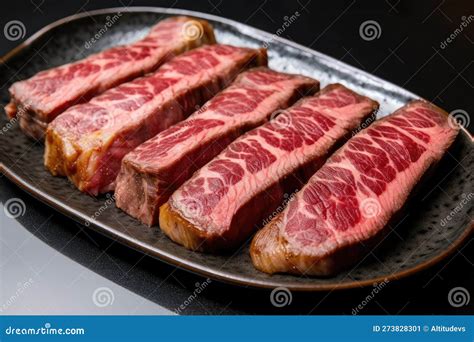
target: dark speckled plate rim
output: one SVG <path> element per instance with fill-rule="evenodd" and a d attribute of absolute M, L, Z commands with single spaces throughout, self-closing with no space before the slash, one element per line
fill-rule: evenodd
<path fill-rule="evenodd" d="M 153 7 L 132 7 L 124 8 L 118 7 L 96 10 L 85 13 L 79 13 L 56 21 L 46 26 L 34 34 L 0 59 L 0 63 L 5 63 L 46 33 L 54 28 L 69 22 L 89 16 L 109 14 L 119 12 L 146 12 L 176 15 L 186 15 L 211 20 L 235 27 L 245 33 L 257 34 L 265 39 L 279 42 L 310 54 L 320 59 L 335 65 L 339 68 L 353 71 L 366 76 L 388 88 L 401 92 L 409 98 L 421 98 L 406 90 L 380 78 L 328 56 L 288 40 L 232 20 L 204 13 L 188 10 Z M 188 261 L 170 253 L 165 252 L 131 237 L 125 235 L 98 221 L 92 221 L 90 227 L 96 231 L 115 239 L 126 245 L 146 254 L 172 265 L 199 275 L 234 285 L 259 288 L 275 288 L 282 285 L 277 281 L 268 280 L 262 281 L 249 279 L 246 275 L 242 277 L 220 271 L 213 271 L 198 263 Z M 449 256 L 467 241 L 468 237 L 474 232 L 474 220 L 465 229 L 461 236 L 440 254 L 426 261 L 411 268 L 395 273 L 386 276 L 344 283 L 322 284 L 296 284 L 285 287 L 294 291 L 327 291 L 359 288 L 372 285 L 379 282 L 397 280 L 409 276 L 426 269 L 436 264 Z M 0 172 L 25 191 L 54 209 L 78 222 L 90 221 L 90 218 L 46 193 L 39 190 L 0 162 Z M 473 138 L 466 129 L 462 127 L 462 131 L 473 143 Z"/>

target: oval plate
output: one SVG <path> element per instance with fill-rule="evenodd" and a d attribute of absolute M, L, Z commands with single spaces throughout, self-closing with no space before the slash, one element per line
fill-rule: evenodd
<path fill-rule="evenodd" d="M 394 280 L 412 274 L 436 263 L 458 248 L 473 230 L 474 226 L 469 216 L 473 207 L 474 160 L 472 138 L 464 129 L 426 188 L 421 192 L 415 211 L 408 208 L 399 224 L 379 246 L 353 268 L 331 278 L 316 278 L 281 275 L 270 276 L 255 270 L 250 260 L 247 244 L 231 255 L 217 256 L 191 252 L 172 242 L 162 234 L 159 228 L 148 228 L 116 208 L 111 197 L 93 198 L 79 192 L 66 179 L 52 177 L 43 167 L 43 146 L 26 138 L 14 122 L 9 123 L 1 112 L 0 125 L 0 164 L 2 172 L 19 186 L 40 200 L 73 219 L 129 246 L 168 263 L 213 279 L 240 285 L 267 288 L 284 287 L 294 290 L 312 291 L 341 289 L 371 285 L 375 282 Z M 340 82 L 355 90 L 380 102 L 381 106 L 379 116 L 384 116 L 411 100 L 419 97 L 397 86 L 322 54 L 276 36 L 230 20 L 206 14 L 184 10 L 136 7 L 125 10 L 119 8 L 94 11 L 65 18 L 42 29 L 1 59 L 2 65 L 1 81 L 4 87 L 0 89 L 3 106 L 9 101 L 8 88 L 12 82 L 27 78 L 41 70 L 76 60 L 114 45 L 131 42 L 145 35 L 148 29 L 159 20 L 171 15 L 189 15 L 206 19 L 214 25 L 218 42 L 251 47 L 269 46 L 270 67 L 278 70 L 303 74 L 318 79 L 324 87 L 327 83 Z M 123 16 L 99 39 L 85 50 L 85 44 L 103 28 L 108 16 L 121 11 Z"/>

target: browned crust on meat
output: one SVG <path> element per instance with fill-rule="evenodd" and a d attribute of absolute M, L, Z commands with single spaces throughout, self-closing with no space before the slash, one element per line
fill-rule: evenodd
<path fill-rule="evenodd" d="M 223 242 L 221 238 L 209 235 L 198 228 L 183 217 L 170 206 L 169 203 L 165 203 L 160 208 L 159 222 L 161 230 L 173 241 L 191 250 L 198 251 L 217 251 Z"/>
<path fill-rule="evenodd" d="M 340 83 L 335 82 L 337 83 L 332 83 L 328 85 L 327 85 L 318 92 L 319 95 L 322 95 L 331 91 L 334 89 L 339 88 L 343 88 L 349 91 L 355 95 L 358 99 L 364 99 L 370 102 L 378 109 L 379 105 L 380 104 L 376 101 L 349 88 Z"/>
<path fill-rule="evenodd" d="M 65 176 L 68 172 L 66 167 L 67 159 L 64 152 L 64 146 L 62 137 L 57 132 L 52 129 L 48 129 L 46 135 L 46 140 L 44 158 L 44 165 L 50 172 L 54 176 Z"/>
<path fill-rule="evenodd" d="M 250 65 L 249 68 L 254 67 L 267 66 L 268 64 L 268 58 L 267 49 L 265 48 L 258 48 L 260 49 L 255 49 L 257 50 L 256 57 L 252 60 Z"/>
<path fill-rule="evenodd" d="M 12 95 L 11 101 L 4 107 L 4 109 L 5 111 L 8 119 L 12 119 L 15 117 L 18 110 L 17 106 L 16 101 Z"/>
<path fill-rule="evenodd" d="M 279 223 L 282 215 L 280 214 L 256 234 L 252 241 L 250 249 L 250 254 L 254 267 L 259 270 L 266 273 L 273 274 L 279 272 L 285 271 L 290 272 L 294 267 L 289 261 L 286 255 L 286 251 L 283 244 L 280 240 L 278 223 Z"/>
<path fill-rule="evenodd" d="M 189 17 L 190 19 L 198 21 L 201 24 L 203 28 L 203 36 L 199 39 L 194 40 L 191 45 L 193 48 L 199 46 L 203 44 L 215 44 L 216 42 L 213 27 L 207 20 L 197 18 Z"/>
<path fill-rule="evenodd" d="M 331 276 L 352 265 L 354 260 L 358 260 L 374 247 L 380 241 L 386 236 L 389 230 L 383 229 L 369 239 L 363 241 L 364 245 L 356 243 L 346 245 L 332 253 L 319 257 L 315 257 L 303 253 L 293 254 L 286 249 L 287 242 L 279 233 L 279 225 L 282 215 L 281 213 L 279 216 L 257 233 L 252 241 L 250 249 L 250 254 L 254 267 L 260 271 L 271 274 L 280 273 L 287 273 L 297 275 Z"/>
<path fill-rule="evenodd" d="M 231 229 L 227 230 L 221 234 L 205 232 L 197 226 L 190 222 L 177 211 L 167 202 L 160 207 L 159 218 L 160 229 L 173 241 L 191 250 L 209 253 L 218 253 L 228 251 L 233 249 L 240 245 L 244 239 L 247 239 L 249 234 L 256 228 L 251 225 L 247 224 L 237 224 L 249 233 L 242 234 L 242 231 Z M 239 216 L 244 222 L 246 217 Z M 279 183 L 273 184 L 279 189 Z M 232 222 L 233 226 L 237 222 Z M 252 215 L 252 213 L 247 214 Z"/>
<path fill-rule="evenodd" d="M 87 167 L 87 161 L 91 154 L 91 152 L 85 154 L 66 138 L 62 137 L 60 134 L 50 127 L 46 131 L 45 151 L 44 156 L 44 164 L 53 176 L 66 176 L 77 186 L 79 190 L 84 191 L 86 185 L 84 182 L 85 167 Z"/>

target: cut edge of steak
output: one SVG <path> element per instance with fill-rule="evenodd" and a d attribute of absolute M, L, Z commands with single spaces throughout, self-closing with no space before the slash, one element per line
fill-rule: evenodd
<path fill-rule="evenodd" d="M 445 111 L 423 100 L 415 100 L 390 115 L 379 120 L 356 135 L 330 157 L 324 166 L 315 173 L 289 206 L 256 234 L 251 243 L 250 253 L 253 264 L 260 271 L 271 274 L 278 273 L 286 273 L 298 275 L 332 276 L 349 267 L 359 260 L 381 241 L 389 232 L 387 223 L 397 219 L 415 190 L 419 189 L 425 178 L 441 159 L 456 138 L 459 129 Z M 419 154 L 415 161 L 397 160 L 397 164 L 401 171 L 397 172 L 391 182 L 386 183 L 387 188 L 394 182 L 399 182 L 405 171 L 414 171 L 412 166 L 418 167 L 410 182 L 405 181 L 406 187 L 395 184 L 390 192 L 398 194 L 397 198 L 384 197 L 390 190 L 378 194 L 370 190 L 380 191 L 375 183 L 362 183 L 357 183 L 355 196 L 363 194 L 357 190 L 364 188 L 367 193 L 362 201 L 351 202 L 360 214 L 353 211 L 351 217 L 359 217 L 360 221 L 339 228 L 334 222 L 329 230 L 327 221 L 336 222 L 333 214 L 326 210 L 318 212 L 317 206 L 312 206 L 308 201 L 312 194 L 322 194 L 321 188 L 334 189 L 334 183 L 324 184 L 324 180 L 329 181 L 342 180 L 345 185 L 350 177 L 348 173 L 366 175 L 355 168 L 344 171 L 344 167 L 354 167 L 347 159 L 347 151 L 361 151 L 368 136 L 380 138 L 380 141 L 393 139 L 394 135 L 389 138 L 382 136 L 394 133 L 382 125 L 391 119 L 394 128 L 401 132 L 400 139 L 405 139 L 407 135 L 411 140 L 419 144 L 426 143 L 424 152 L 414 148 L 410 155 L 413 160 Z M 428 133 L 419 127 L 427 126 L 424 121 L 427 117 L 435 123 L 435 131 L 430 139 L 435 138 L 438 150 L 432 150 L 430 140 L 426 144 Z M 420 105 L 424 118 L 418 113 L 408 118 L 395 118 L 396 114 Z M 306 209 L 316 213 L 313 217 L 307 217 Z M 384 176 L 389 177 L 393 172 L 386 168 Z M 343 194 L 348 198 L 353 197 L 349 189 Z M 328 209 L 331 203 L 320 198 L 315 202 L 324 201 Z M 393 203 L 393 207 L 384 208 L 384 203 Z M 407 121 L 419 126 L 414 129 Z M 326 219 L 320 218 L 321 212 L 325 213 Z M 351 229 L 353 235 L 343 234 Z M 344 208 L 336 208 L 340 214 Z M 338 240 L 331 240 L 337 236 L 332 234 L 338 234 Z M 337 167 L 339 162 L 342 167 L 341 171 Z M 406 169 L 402 169 L 402 165 L 407 163 Z M 378 153 L 375 149 L 370 153 Z"/>
<path fill-rule="evenodd" d="M 233 84 L 208 101 L 203 107 L 187 119 L 160 133 L 137 148 L 124 157 L 116 186 L 116 205 L 129 214 L 149 226 L 159 223 L 159 208 L 182 183 L 191 177 L 193 173 L 213 158 L 235 139 L 247 131 L 265 122 L 275 112 L 286 108 L 305 95 L 313 95 L 319 88 L 319 82 L 305 76 L 282 73 L 263 67 L 257 67 L 240 74 Z"/>
<path fill-rule="evenodd" d="M 202 104 L 228 85 L 242 71 L 255 66 L 267 65 L 266 49 L 253 49 L 220 44 L 214 44 L 201 47 L 187 52 L 166 63 L 154 73 L 108 90 L 89 102 L 72 107 L 58 117 L 48 126 L 45 149 L 45 166 L 53 175 L 66 176 L 74 183 L 79 190 L 94 195 L 114 190 L 115 180 L 120 168 L 122 158 L 136 147 L 165 129 L 187 117 L 197 106 Z"/>
<path fill-rule="evenodd" d="M 113 87 L 155 70 L 162 64 L 175 56 L 204 44 L 215 44 L 213 28 L 207 21 L 184 16 L 176 16 L 158 22 L 150 31 L 146 37 L 131 44 L 113 47 L 89 56 L 83 59 L 42 71 L 25 80 L 18 81 L 12 84 L 9 89 L 11 100 L 4 108 L 9 120 L 17 116 L 21 130 L 28 136 L 38 140 L 44 139 L 45 132 L 48 124 L 57 116 L 73 105 L 87 102 L 93 97 Z M 190 39 L 185 36 L 185 28 L 194 24 L 200 31 L 200 36 Z M 92 78 L 86 82 L 86 86 L 75 87 L 72 82 L 84 82 L 84 77 Z M 171 43 L 163 50 L 163 46 L 155 43 L 165 39 Z M 90 77 L 97 73 L 102 73 L 110 77 L 99 79 Z M 170 31 L 174 35 L 171 40 Z M 177 36 L 181 36 L 179 43 Z M 127 51 L 134 52 L 127 55 Z"/>
<path fill-rule="evenodd" d="M 340 144 L 365 120 L 378 110 L 378 103 L 339 84 L 332 84 L 324 88 L 313 97 L 303 98 L 283 113 L 283 119 L 275 119 L 253 130 L 240 137 L 178 189 L 160 209 L 160 227 L 164 233 L 174 241 L 189 249 L 205 252 L 220 252 L 238 247 L 254 230 L 259 228 L 268 216 L 280 206 L 284 206 L 286 195 L 294 193 L 322 164 L 327 156 Z M 266 141 L 272 141 L 271 132 L 279 135 L 289 133 L 289 137 L 284 138 L 280 153 L 273 162 L 268 153 L 248 151 L 247 155 L 257 157 L 249 165 L 239 168 L 229 162 L 229 153 L 244 152 L 239 146 L 244 142 L 251 142 L 255 136 L 266 135 Z M 231 198 L 222 193 L 217 174 L 223 171 L 229 171 L 225 181 L 233 186 L 239 177 L 246 174 L 245 168 L 261 168 L 256 172 L 268 171 L 268 167 L 281 169 L 282 165 L 271 165 L 277 160 L 281 162 L 281 155 L 285 156 L 285 171 L 275 179 L 263 182 L 254 178 L 255 189 L 247 189 L 248 181 L 239 188 L 232 188 L 232 194 L 238 193 L 239 199 L 246 191 L 245 198 L 237 200 L 236 204 L 231 204 Z M 299 148 L 289 149 L 285 144 L 287 139 L 291 140 L 299 135 L 308 139 L 308 134 L 313 137 L 304 143 L 305 151 L 301 150 L 303 142 L 299 140 Z M 230 206 L 230 212 L 225 213 L 222 204 L 217 211 L 226 216 L 225 223 L 217 222 L 212 212 L 220 202 Z M 206 192 L 195 191 L 206 184 L 202 179 L 212 179 L 211 183 L 212 191 Z M 297 158 L 297 163 L 289 168 L 289 158 Z M 350 114 L 349 106 L 356 106 L 358 112 Z M 188 196 L 189 191 L 193 191 L 199 197 Z M 212 202 L 211 214 L 206 210 Z M 333 103 L 335 108 L 328 107 L 328 102 Z M 212 223 L 196 222 L 203 220 L 212 221 Z M 214 192 L 219 199 L 215 204 Z M 299 126 L 306 121 L 307 126 Z M 309 145 L 317 144 L 318 148 Z M 299 153 L 298 158 L 294 154 Z"/>

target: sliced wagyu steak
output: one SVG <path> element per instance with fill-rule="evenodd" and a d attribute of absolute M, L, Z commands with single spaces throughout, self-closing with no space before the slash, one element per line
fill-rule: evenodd
<path fill-rule="evenodd" d="M 449 122 L 447 113 L 429 103 L 422 101 L 414 101 L 389 116 L 377 121 L 351 139 L 329 159 L 321 169 L 314 174 L 306 185 L 284 211 L 257 233 L 251 245 L 251 257 L 256 268 L 264 272 L 271 273 L 283 272 L 310 275 L 330 275 L 358 261 L 372 241 L 381 233 L 389 220 L 404 204 L 413 189 L 430 166 L 439 161 L 454 140 L 458 132 L 457 126 Z"/>
<path fill-rule="evenodd" d="M 45 165 L 53 175 L 66 175 L 82 191 L 94 195 L 113 190 L 115 186 L 115 180 L 120 168 L 122 158 L 137 146 L 174 124 L 184 119 L 196 109 L 233 81 L 240 72 L 255 66 L 266 65 L 267 60 L 265 49 L 253 49 L 214 44 L 195 49 L 176 57 L 162 66 L 153 74 L 121 85 L 105 92 L 86 103 L 74 106 L 59 116 L 49 125 L 46 138 Z"/>
<path fill-rule="evenodd" d="M 38 139 L 42 139 L 48 124 L 61 113 L 74 104 L 86 102 L 94 96 L 117 85 L 154 70 L 173 57 L 185 51 L 205 44 L 215 42 L 213 30 L 208 22 L 187 17 L 179 16 L 163 20 L 153 27 L 147 36 L 141 40 L 129 45 L 114 47 L 76 62 L 43 71 L 26 80 L 15 82 L 10 88 L 11 102 L 4 108 L 11 119 L 18 114 L 21 129 L 28 135 Z"/>
<path fill-rule="evenodd" d="M 116 192 L 116 203 L 119 208 L 148 225 L 157 224 L 159 216 L 159 208 L 182 183 L 191 177 L 193 173 L 222 151 L 228 144 L 244 132 L 265 122 L 275 111 L 287 107 L 304 95 L 311 95 L 318 90 L 319 82 L 307 77 L 280 73 L 263 67 L 252 69 L 240 75 L 233 84 L 210 100 L 199 110 L 185 120 L 169 128 L 141 145 L 124 157 L 120 173 L 117 179 Z"/>
<path fill-rule="evenodd" d="M 231 144 L 214 159 L 194 174 L 192 178 L 183 184 L 160 209 L 160 227 L 171 239 L 193 250 L 214 251 L 235 247 L 249 237 L 256 227 L 262 226 L 264 220 L 282 205 L 285 199 L 301 187 L 304 183 L 324 161 L 335 146 L 360 125 L 362 121 L 373 113 L 379 107 L 376 102 L 357 94 L 341 85 L 335 84 L 325 88 L 314 97 L 304 98 L 272 120 L 240 137 Z"/>

